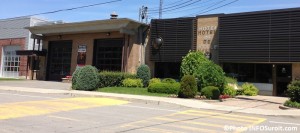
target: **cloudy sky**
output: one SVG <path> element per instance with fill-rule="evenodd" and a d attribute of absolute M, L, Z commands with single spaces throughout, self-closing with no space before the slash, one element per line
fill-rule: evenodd
<path fill-rule="evenodd" d="M 254 11 L 274 9 L 291 8 L 300 7 L 300 0 L 163 0 L 163 18 L 167 18 L 182 17 L 198 15 L 204 14 L 225 13 L 245 12 Z M 114 11 L 122 18 L 129 18 L 133 19 L 138 20 L 138 16 L 139 8 L 146 5 L 149 9 L 149 16 L 152 18 L 158 18 L 158 12 L 159 0 L 120 0 L 120 1 L 108 4 L 101 5 L 74 10 L 66 11 L 59 12 L 50 14 L 38 15 L 38 17 L 50 20 L 63 20 L 67 22 L 86 21 L 91 20 L 108 19 L 110 14 Z M 116 0 L 1 0 L 0 9 L 0 19 L 10 18 L 29 15 L 60 10 L 100 3 L 112 1 L 118 1 Z"/>

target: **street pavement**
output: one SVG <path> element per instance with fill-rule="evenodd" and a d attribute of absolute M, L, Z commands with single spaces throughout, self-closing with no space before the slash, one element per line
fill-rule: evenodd
<path fill-rule="evenodd" d="M 9 91 L 1 90 L 0 93 L 0 132 L 3 133 L 51 133 L 55 132 L 60 133 L 120 133 L 126 132 L 131 133 L 157 132 L 160 133 L 182 133 L 201 132 L 205 133 L 234 132 L 248 132 L 267 131 L 272 132 L 276 131 L 283 132 L 299 132 L 300 128 L 299 118 L 293 117 L 256 115 L 250 114 L 192 108 L 164 102 L 159 103 L 140 100 L 126 100 L 118 98 L 96 97 L 89 96 L 89 97 L 78 95 L 76 96 L 63 93 L 54 93 L 50 94 L 46 93 L 26 92 Z"/>

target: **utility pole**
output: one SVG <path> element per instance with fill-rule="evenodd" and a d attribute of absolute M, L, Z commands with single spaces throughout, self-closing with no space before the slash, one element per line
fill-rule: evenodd
<path fill-rule="evenodd" d="M 163 4 L 163 0 L 160 0 L 159 11 L 159 19 L 163 18 L 162 17 L 162 10 Z"/>

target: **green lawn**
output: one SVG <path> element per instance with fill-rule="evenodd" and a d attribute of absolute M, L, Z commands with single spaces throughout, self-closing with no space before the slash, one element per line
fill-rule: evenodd
<path fill-rule="evenodd" d="M 170 95 L 169 94 L 155 93 L 151 93 L 147 91 L 147 88 L 135 88 L 119 87 L 107 87 L 105 88 L 100 88 L 96 91 L 103 92 L 113 93 L 128 94 L 139 95 L 154 96 L 166 97 Z"/>

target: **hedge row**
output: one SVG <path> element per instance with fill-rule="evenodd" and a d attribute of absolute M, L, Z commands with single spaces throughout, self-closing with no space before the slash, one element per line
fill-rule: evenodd
<path fill-rule="evenodd" d="M 115 72 L 107 71 L 103 71 L 99 73 L 99 80 L 100 80 L 99 84 L 99 88 L 108 87 L 113 87 L 122 86 L 122 82 L 123 80 L 128 78 L 133 79 L 137 78 L 138 77 L 134 74 L 132 74 L 121 72 Z"/>

